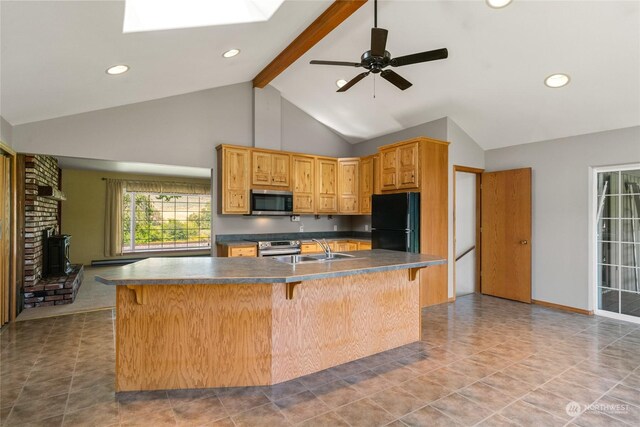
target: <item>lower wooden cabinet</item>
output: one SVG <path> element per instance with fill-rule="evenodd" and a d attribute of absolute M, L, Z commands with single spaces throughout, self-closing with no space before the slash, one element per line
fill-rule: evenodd
<path fill-rule="evenodd" d="M 240 245 L 220 245 L 219 243 L 217 252 L 219 257 L 257 257 L 257 249 L 255 244 Z"/>
<path fill-rule="evenodd" d="M 326 240 L 332 251 L 337 252 L 346 252 L 360 250 L 371 250 L 371 243 L 369 242 L 356 241 L 332 240 Z M 323 253 L 323 249 L 317 243 L 313 242 L 308 242 L 306 243 L 302 243 L 301 248 L 301 254 Z"/>

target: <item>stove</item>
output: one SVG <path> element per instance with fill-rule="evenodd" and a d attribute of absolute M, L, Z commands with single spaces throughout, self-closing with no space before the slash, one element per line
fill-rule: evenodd
<path fill-rule="evenodd" d="M 265 257 L 300 254 L 301 252 L 301 242 L 298 240 L 288 240 L 266 241 L 259 241 L 246 239 L 257 243 L 258 251 L 258 257 Z"/>

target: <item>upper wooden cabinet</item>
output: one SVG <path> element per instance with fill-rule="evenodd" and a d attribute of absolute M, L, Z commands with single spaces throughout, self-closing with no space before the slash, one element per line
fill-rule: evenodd
<path fill-rule="evenodd" d="M 360 159 L 356 158 L 349 158 L 347 159 L 339 159 L 338 164 L 338 209 L 340 213 L 349 214 L 355 214 L 359 213 L 359 175 Z"/>
<path fill-rule="evenodd" d="M 250 209 L 249 194 L 249 180 L 250 150 L 246 148 L 226 146 L 217 146 L 218 184 L 218 209 L 221 214 L 248 214 Z"/>
<path fill-rule="evenodd" d="M 315 168 L 315 158 L 311 156 L 292 155 L 292 162 L 293 206 L 294 213 L 315 213 L 315 199 L 314 188 L 315 178 L 314 174 Z"/>
<path fill-rule="evenodd" d="M 374 156 L 368 156 L 360 160 L 359 175 L 359 207 L 360 213 L 371 213 L 371 201 L 374 190 Z"/>
<path fill-rule="evenodd" d="M 381 160 L 380 183 L 381 192 L 401 190 L 418 189 L 420 185 L 419 142 L 415 141 L 395 144 L 381 148 L 380 153 Z"/>
<path fill-rule="evenodd" d="M 252 170 L 251 183 L 252 187 L 273 187 L 290 188 L 290 155 L 288 154 L 257 150 L 252 150 Z"/>
<path fill-rule="evenodd" d="M 316 160 L 316 189 L 317 213 L 338 213 L 338 208 L 337 179 L 338 163 L 337 159 L 332 158 L 318 157 Z"/>

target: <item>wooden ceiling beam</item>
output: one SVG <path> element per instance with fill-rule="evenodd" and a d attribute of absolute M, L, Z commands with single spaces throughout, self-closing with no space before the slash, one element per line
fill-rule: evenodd
<path fill-rule="evenodd" d="M 253 79 L 253 87 L 263 88 L 286 69 L 335 28 L 348 18 L 352 14 L 367 2 L 367 0 L 336 0 L 311 24 L 294 40 L 268 65 Z"/>

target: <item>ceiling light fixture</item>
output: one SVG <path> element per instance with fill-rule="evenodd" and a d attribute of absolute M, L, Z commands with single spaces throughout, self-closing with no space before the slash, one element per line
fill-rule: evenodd
<path fill-rule="evenodd" d="M 343 79 L 340 79 L 336 81 L 336 85 L 338 88 L 342 88 L 347 82 L 347 81 Z"/>
<path fill-rule="evenodd" d="M 110 67 L 106 70 L 106 73 L 110 75 L 119 75 L 124 73 L 128 71 L 129 70 L 129 66 L 122 64 L 121 65 L 117 65 Z"/>
<path fill-rule="evenodd" d="M 225 52 L 224 52 L 222 56 L 225 58 L 230 58 L 235 56 L 239 54 L 241 50 L 233 48 L 235 49 L 231 49 Z"/>
<path fill-rule="evenodd" d="M 547 77 L 544 82 L 547 87 L 554 88 L 560 88 L 566 86 L 570 82 L 570 78 L 567 74 L 557 73 L 558 74 L 553 74 Z"/>
<path fill-rule="evenodd" d="M 496 9 L 503 8 L 509 5 L 512 1 L 513 0 L 486 0 L 486 2 L 488 6 Z"/>

